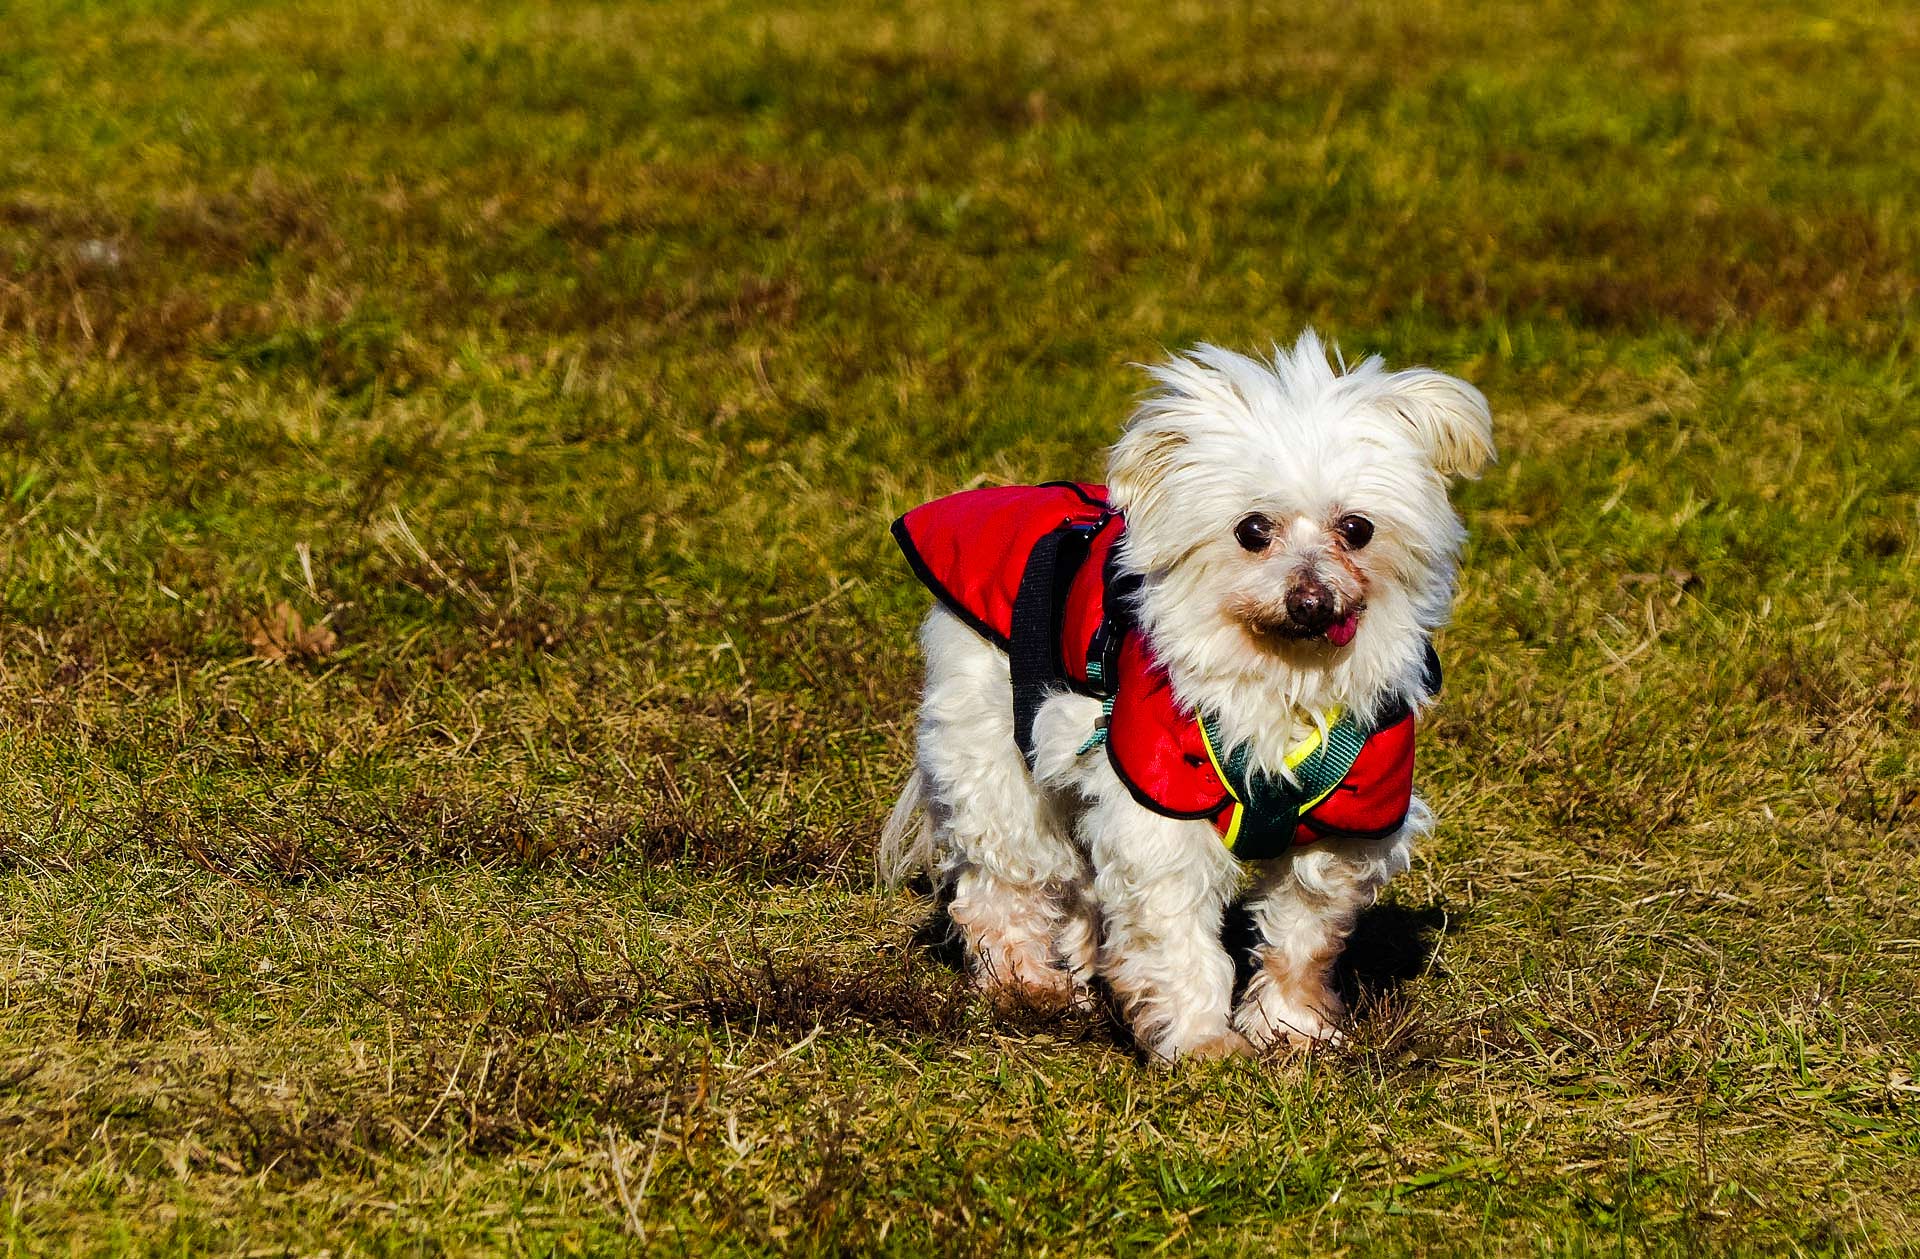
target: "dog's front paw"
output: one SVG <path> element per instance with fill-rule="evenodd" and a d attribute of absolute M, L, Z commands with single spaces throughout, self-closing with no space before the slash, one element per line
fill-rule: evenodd
<path fill-rule="evenodd" d="M 1194 1060 L 1205 1061 L 1244 1056 L 1250 1056 L 1254 1051 L 1254 1046 L 1239 1031 L 1229 1030 L 1199 1042 L 1186 1051 L 1186 1056 Z"/>
<path fill-rule="evenodd" d="M 1321 980 L 1284 982 L 1267 970 L 1253 977 L 1233 1018 L 1234 1027 L 1257 1049 L 1264 1050 L 1280 1045 L 1299 1047 L 1316 1044 L 1338 1047 L 1349 1040 L 1341 1025 L 1345 1018 L 1344 1002 Z"/>
<path fill-rule="evenodd" d="M 1186 1061 L 1216 1061 L 1229 1058 L 1250 1056 L 1257 1052 L 1255 1046 L 1239 1032 L 1230 1028 L 1210 1035 L 1206 1035 L 1190 1041 L 1175 1041 L 1163 1040 L 1151 1047 L 1150 1054 L 1153 1064 L 1162 1068 L 1171 1068 Z"/>

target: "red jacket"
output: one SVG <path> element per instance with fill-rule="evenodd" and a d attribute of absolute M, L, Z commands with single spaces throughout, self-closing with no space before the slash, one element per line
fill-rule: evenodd
<path fill-rule="evenodd" d="M 1297 784 L 1246 772 L 1244 750 L 1217 747 L 1213 720 L 1202 720 L 1175 697 L 1167 674 L 1130 618 L 1131 583 L 1113 564 L 1113 549 L 1126 527 L 1100 485 L 1064 483 L 969 490 L 916 507 L 894 523 L 893 532 L 915 574 L 950 611 L 1014 658 L 1016 736 L 1029 756 L 1032 713 L 1038 706 L 1037 688 L 1021 679 L 1110 700 L 1104 739 L 1112 767 L 1140 804 L 1167 817 L 1209 819 L 1237 856 L 1257 859 L 1324 836 L 1380 837 L 1399 829 L 1410 807 L 1415 729 L 1413 714 L 1403 710 L 1365 733 L 1333 713 L 1325 748 L 1315 734 L 1286 758 L 1300 780 Z"/>

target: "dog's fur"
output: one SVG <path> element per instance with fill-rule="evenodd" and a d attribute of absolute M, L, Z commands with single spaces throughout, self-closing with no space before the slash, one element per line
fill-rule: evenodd
<path fill-rule="evenodd" d="M 1255 765 L 1272 774 L 1328 706 L 1342 704 L 1363 720 L 1399 701 L 1422 706 L 1425 643 L 1448 615 L 1463 530 L 1448 499 L 1448 477 L 1475 474 L 1494 456 L 1487 402 L 1471 385 L 1429 369 L 1388 372 L 1377 357 L 1338 371 L 1311 330 L 1264 362 L 1205 345 L 1149 370 L 1158 387 L 1140 403 L 1108 458 L 1109 494 L 1128 519 L 1119 563 L 1142 578 L 1135 617 L 1186 707 L 1216 713 L 1229 746 L 1250 740 Z M 1135 803 L 1102 753 L 1078 754 L 1097 724 L 1099 702 L 1063 691 L 1048 698 L 1035 721 L 1036 765 L 1030 773 L 1013 739 L 1007 655 L 938 605 L 921 629 L 927 665 L 915 771 L 884 829 L 881 869 L 895 879 L 925 867 L 951 895 L 949 910 L 976 980 L 993 995 L 1028 1006 L 1069 1004 L 1099 975 L 1121 1002 L 1139 1043 L 1162 1061 L 1337 1038 L 1345 1014 L 1328 974 L 1359 912 L 1402 870 L 1434 815 L 1417 797 L 1402 830 L 1382 841 L 1316 841 L 1277 860 L 1242 868 L 1206 821 L 1169 820 Z M 1234 1003 L 1234 966 L 1220 939 L 1223 911 L 1242 886 L 1260 938 L 1254 976 Z M 1300 616 L 1300 592 L 1318 583 L 1344 633 Z M 1254 512 L 1271 522 L 1271 542 L 1257 553 L 1236 539 L 1236 528 Z M 1339 522 L 1355 515 L 1373 523 L 1372 538 L 1356 547 Z"/>

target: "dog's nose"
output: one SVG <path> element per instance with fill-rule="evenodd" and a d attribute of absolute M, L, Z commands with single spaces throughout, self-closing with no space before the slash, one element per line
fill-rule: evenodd
<path fill-rule="evenodd" d="M 1295 583 L 1286 594 L 1286 606 L 1290 618 L 1297 626 L 1309 632 L 1318 632 L 1328 627 L 1334 620 L 1335 600 L 1332 592 L 1321 581 L 1307 576 Z"/>

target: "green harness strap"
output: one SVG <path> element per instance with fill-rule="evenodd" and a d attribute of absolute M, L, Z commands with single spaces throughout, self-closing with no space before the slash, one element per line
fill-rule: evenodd
<path fill-rule="evenodd" d="M 1104 695 L 1101 714 L 1091 735 L 1076 751 L 1076 757 L 1082 756 L 1105 743 L 1115 703 L 1115 693 L 1110 690 Z M 1096 688 L 1104 684 L 1104 669 L 1099 659 L 1089 659 L 1086 669 L 1088 682 Z"/>
<path fill-rule="evenodd" d="M 1290 765 L 1295 780 L 1250 770 L 1251 746 L 1246 742 L 1235 747 L 1220 766 L 1225 785 L 1240 810 L 1226 841 L 1231 852 L 1243 860 L 1272 858 L 1290 850 L 1301 815 L 1321 802 L 1349 774 L 1367 740 L 1350 715 L 1344 712 L 1327 726 L 1317 748 Z M 1077 750 L 1076 756 L 1084 755 L 1106 743 L 1115 699 L 1110 690 L 1104 698 L 1100 717 L 1093 732 Z M 1216 720 L 1210 715 L 1201 716 L 1202 731 L 1211 751 L 1223 745 Z M 1104 681 L 1099 660 L 1088 662 L 1088 681 L 1098 688 Z"/>
<path fill-rule="evenodd" d="M 1230 833 L 1228 844 L 1236 856 L 1244 860 L 1276 857 L 1291 848 L 1301 815 L 1319 803 L 1347 777 L 1367 740 L 1349 714 L 1344 713 L 1328 726 L 1318 747 L 1291 766 L 1295 781 L 1290 783 L 1284 776 L 1249 770 L 1252 749 L 1247 742 L 1233 748 L 1222 766 L 1226 787 L 1240 807 L 1240 815 Z M 1202 717 L 1203 733 L 1213 749 L 1222 746 L 1216 720 L 1209 714 Z"/>

